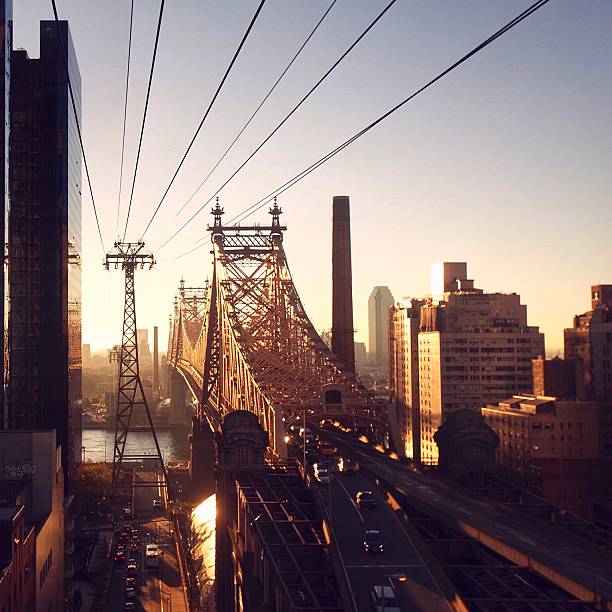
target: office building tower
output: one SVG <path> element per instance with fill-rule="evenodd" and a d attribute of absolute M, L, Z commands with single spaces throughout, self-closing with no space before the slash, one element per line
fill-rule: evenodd
<path fill-rule="evenodd" d="M 367 366 L 367 353 L 366 346 L 365 342 L 354 342 L 355 359 L 356 371 L 358 371 L 363 367 Z"/>
<path fill-rule="evenodd" d="M 8 244 L 8 217 L 10 208 L 9 189 L 9 145 L 10 123 L 9 107 L 12 39 L 12 0 L 0 0 L 0 111 L 2 118 L 2 127 L 0 131 L 0 147 L 2 158 L 0 164 L 0 177 L 2 210 L 0 212 L 1 233 L 4 245 Z M 2 308 L 3 332 L 0 338 L 0 353 L 2 357 L 3 382 L 0 391 L 0 430 L 8 425 L 8 375 L 9 371 L 8 348 L 8 325 L 9 305 L 8 266 L 3 264 L 2 283 L 0 288 Z"/>
<path fill-rule="evenodd" d="M 353 316 L 351 250 L 350 223 L 350 205 L 348 196 L 333 196 L 332 273 L 332 350 L 348 374 L 355 374 L 355 358 Z"/>
<path fill-rule="evenodd" d="M 605 401 L 612 400 L 612 285 L 600 285 L 591 286 L 591 310 L 574 317 L 573 328 L 564 329 L 565 360 L 578 360 L 582 365 L 582 384 L 587 398 Z"/>
<path fill-rule="evenodd" d="M 386 368 L 388 361 L 388 338 L 389 308 L 394 305 L 394 299 L 388 287 L 384 286 L 375 286 L 371 293 L 368 302 L 368 315 L 369 337 L 368 349 L 369 353 L 369 364 L 374 367 Z"/>
<path fill-rule="evenodd" d="M 30 58 L 25 50 L 12 51 L 11 95 L 10 174 L 11 197 L 9 251 L 9 274 L 11 307 L 9 319 L 10 362 L 9 403 L 9 427 L 28 429 L 55 429 L 68 483 L 73 463 L 80 461 L 80 433 L 77 429 L 81 411 L 81 221 L 81 156 L 77 126 L 71 102 L 66 71 L 68 65 L 76 109 L 80 116 L 80 74 L 67 22 L 42 21 L 40 25 L 40 58 Z"/>
<path fill-rule="evenodd" d="M 437 264 L 435 277 L 444 284 L 431 287 L 436 297 L 429 303 L 421 306 L 418 342 L 421 443 L 421 455 L 424 462 L 437 463 L 438 450 L 433 436 L 448 414 L 459 409 L 480 410 L 481 406 L 497 402 L 514 393 L 530 393 L 533 385 L 531 360 L 544 353 L 544 337 L 537 328 L 527 325 L 527 307 L 521 304 L 518 294 L 486 293 L 474 287 L 474 281 L 467 278 L 467 264 L 452 263 L 449 270 Z M 446 290 L 440 294 L 435 291 L 441 288 Z"/>
<path fill-rule="evenodd" d="M 418 338 L 420 317 L 420 309 L 424 302 L 419 300 L 405 300 L 390 308 L 389 343 L 389 390 L 391 401 L 395 406 L 400 423 L 404 445 L 405 456 L 419 462 L 421 457 L 420 446 L 420 416 Z"/>
<path fill-rule="evenodd" d="M 152 376 L 153 361 L 148 340 L 148 329 L 137 329 L 138 347 L 138 352 L 140 371 L 142 376 Z"/>

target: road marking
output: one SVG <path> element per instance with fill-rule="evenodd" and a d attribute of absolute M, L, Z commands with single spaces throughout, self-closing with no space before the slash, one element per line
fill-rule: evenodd
<path fill-rule="evenodd" d="M 340 483 L 343 489 L 346 493 L 351 503 L 357 512 L 362 523 L 363 525 L 365 522 L 365 520 L 363 516 L 355 502 L 353 498 L 345 486 L 342 482 L 338 477 L 335 477 L 335 480 Z"/>

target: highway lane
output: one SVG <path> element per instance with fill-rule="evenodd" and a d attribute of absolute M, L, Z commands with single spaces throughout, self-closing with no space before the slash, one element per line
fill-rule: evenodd
<path fill-rule="evenodd" d="M 358 509 L 354 501 L 357 491 L 371 490 L 371 485 L 361 474 L 349 475 L 335 473 L 329 485 L 317 485 L 331 521 L 337 546 L 348 577 L 358 611 L 371 611 L 373 606 L 371 594 L 374 586 L 392 584 L 403 610 L 446 611 L 450 610 L 426 567 L 393 512 L 378 495 L 376 509 Z M 367 553 L 362 548 L 364 529 L 377 529 L 382 533 L 384 540 L 384 553 Z M 406 576 L 406 582 L 400 582 L 397 576 Z"/>
<path fill-rule="evenodd" d="M 437 519 L 463 531 L 515 562 L 529 565 L 566 590 L 583 599 L 588 599 L 593 591 L 612 602 L 612 564 L 610 560 L 593 548 L 543 522 L 529 521 L 506 508 L 501 507 L 481 498 L 469 498 L 448 483 L 413 472 L 404 465 L 385 456 L 346 435 L 323 430 L 320 435 L 328 437 L 346 453 L 362 464 L 370 467 L 375 474 L 395 485 L 399 492 L 407 496 L 416 507 L 430 514 Z"/>

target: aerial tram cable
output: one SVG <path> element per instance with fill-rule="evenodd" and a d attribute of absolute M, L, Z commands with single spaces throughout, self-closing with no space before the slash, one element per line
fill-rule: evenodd
<path fill-rule="evenodd" d="M 551 0 L 538 0 L 493 34 L 450 66 L 372 122 L 356 133 L 350 138 L 302 171 L 231 219 L 228 223 L 240 222 L 292 187 L 307 176 L 390 116 L 414 98 L 478 53 L 549 2 Z M 179 259 L 207 245 L 201 244 L 174 258 Z M 168 243 L 175 236 L 171 236 L 162 246 Z"/>
<path fill-rule="evenodd" d="M 147 224 L 141 236 L 141 240 L 146 233 L 161 207 L 176 178 L 184 163 L 200 132 L 220 92 L 256 21 L 266 1 L 267 0 L 261 0 L 259 5 L 234 55 L 221 81 L 190 142 L 169 183 L 164 193 L 153 214 Z"/>

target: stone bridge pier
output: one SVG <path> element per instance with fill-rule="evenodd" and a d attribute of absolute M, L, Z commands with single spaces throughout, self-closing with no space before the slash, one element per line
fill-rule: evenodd
<path fill-rule="evenodd" d="M 187 406 L 188 388 L 186 383 L 179 373 L 174 369 L 170 375 L 170 404 L 168 422 L 169 426 L 178 425 L 188 425 L 190 420 L 190 416 L 187 410 Z"/>
<path fill-rule="evenodd" d="M 192 497 L 195 499 L 205 499 L 215 492 L 215 447 L 214 434 L 207 421 L 200 422 L 195 415 L 192 419 L 192 432 L 189 438 L 190 442 L 190 460 Z"/>

